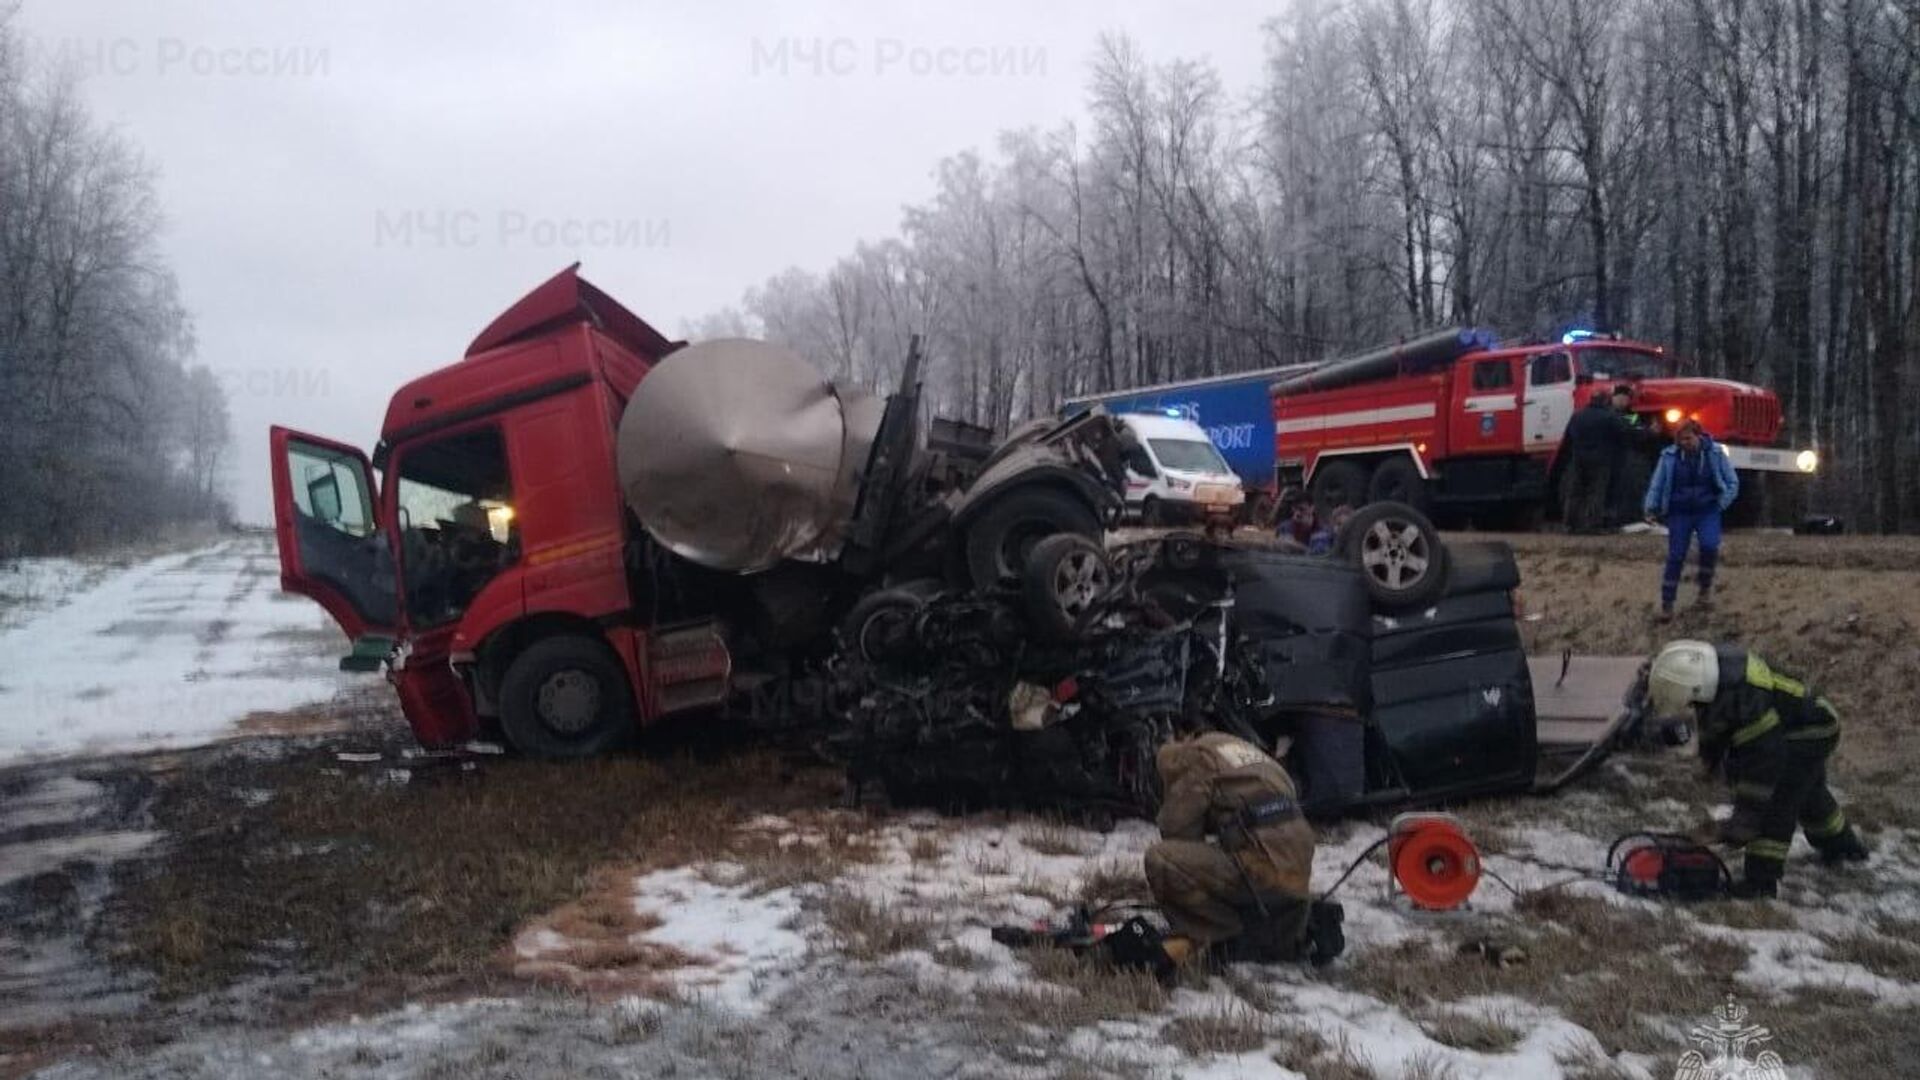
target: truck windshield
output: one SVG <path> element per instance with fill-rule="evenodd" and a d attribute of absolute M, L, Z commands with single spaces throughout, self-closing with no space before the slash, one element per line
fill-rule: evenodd
<path fill-rule="evenodd" d="M 413 626 L 436 625 L 459 617 L 482 588 L 518 557 L 519 531 L 513 513 L 504 441 L 496 430 L 486 429 L 450 436 L 402 451 L 399 463 L 397 493 L 406 609 Z"/>
<path fill-rule="evenodd" d="M 1675 372 L 1674 362 L 1666 356 L 1638 350 L 1606 347 L 1586 347 L 1577 349 L 1576 354 L 1582 374 L 1597 380 L 1628 378 L 1670 378 Z"/>
<path fill-rule="evenodd" d="M 1193 472 L 1226 473 L 1231 471 L 1212 442 L 1165 439 L 1149 439 L 1149 443 L 1155 456 L 1163 466 L 1169 469 Z"/>

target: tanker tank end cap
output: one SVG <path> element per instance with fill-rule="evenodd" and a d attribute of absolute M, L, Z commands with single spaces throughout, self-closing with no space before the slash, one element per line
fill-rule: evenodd
<path fill-rule="evenodd" d="M 833 550 L 857 477 L 846 460 L 847 448 L 872 437 L 866 421 L 843 410 L 850 398 L 835 389 L 810 363 L 788 348 L 752 339 L 720 339 L 689 346 L 667 357 L 641 380 L 621 419 L 618 440 L 619 475 L 628 506 L 654 539 L 667 549 L 711 569 L 754 573 L 787 559 L 818 560 Z"/>

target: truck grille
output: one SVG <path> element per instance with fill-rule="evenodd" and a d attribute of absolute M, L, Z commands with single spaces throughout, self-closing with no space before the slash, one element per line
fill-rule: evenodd
<path fill-rule="evenodd" d="M 1769 441 L 1777 429 L 1779 418 L 1779 408 L 1777 402 L 1763 395 L 1735 394 L 1732 403 L 1732 434 L 1761 441 Z"/>

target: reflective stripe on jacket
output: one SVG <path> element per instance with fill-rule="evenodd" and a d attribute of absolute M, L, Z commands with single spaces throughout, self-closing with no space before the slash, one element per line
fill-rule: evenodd
<path fill-rule="evenodd" d="M 1776 734 L 1790 742 L 1801 743 L 1838 738 L 1839 726 L 1837 711 L 1826 698 L 1800 680 L 1771 667 L 1757 654 L 1733 647 L 1717 648 L 1721 677 L 1714 701 L 1704 710 L 1700 738 L 1701 756 L 1715 762 L 1729 750 L 1742 749 Z"/>

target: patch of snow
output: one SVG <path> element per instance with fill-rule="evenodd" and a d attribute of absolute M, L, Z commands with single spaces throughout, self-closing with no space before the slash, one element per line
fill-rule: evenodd
<path fill-rule="evenodd" d="M 253 712 L 284 710 L 329 698 L 346 684 L 332 657 L 317 645 L 334 624 L 315 604 L 279 602 L 277 558 L 271 538 L 250 537 L 142 562 L 75 589 L 59 605 L 28 612 L 0 637 L 0 764 L 27 759 L 196 745 L 232 735 L 237 722 Z M 70 568 L 38 568 L 38 580 L 65 581 L 75 574 Z"/>
<path fill-rule="evenodd" d="M 16 843 L 0 846 L 0 886 L 51 871 L 73 862 L 111 863 L 145 848 L 162 834 L 149 831 L 123 830 Z"/>
<path fill-rule="evenodd" d="M 64 557 L 45 557 L 14 560 L 0 565 L 0 630 L 17 625 L 38 613 L 58 606 L 89 579 L 102 571 L 100 567 Z"/>
<path fill-rule="evenodd" d="M 696 963 L 673 970 L 671 979 L 680 991 L 742 1014 L 756 1011 L 778 981 L 773 976 L 800 958 L 806 950 L 806 939 L 790 928 L 800 918 L 801 902 L 793 890 L 785 889 L 754 894 L 748 886 L 717 884 L 696 868 L 682 868 L 643 875 L 634 882 L 634 909 L 637 915 L 659 919 L 659 926 L 638 935 L 643 940 L 676 948 L 692 957 Z"/>

